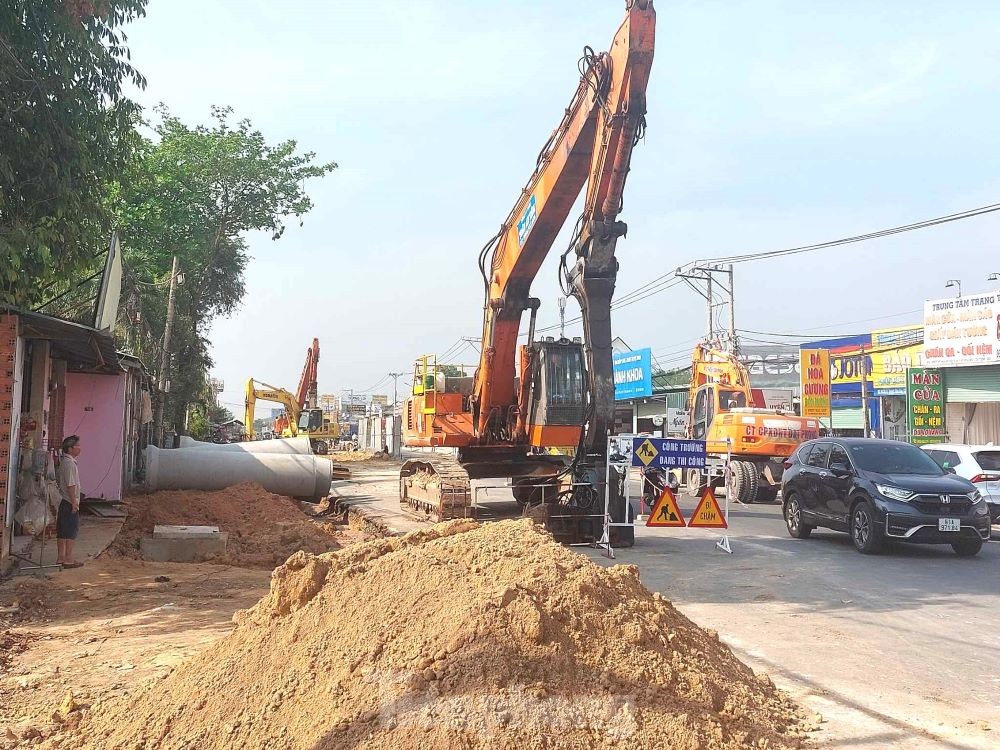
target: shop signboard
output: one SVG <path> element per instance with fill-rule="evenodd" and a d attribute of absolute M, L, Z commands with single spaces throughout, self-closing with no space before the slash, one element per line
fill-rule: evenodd
<path fill-rule="evenodd" d="M 652 396 L 651 349 L 646 348 L 622 353 L 613 354 L 613 376 L 616 401 L 647 397 Z"/>
<path fill-rule="evenodd" d="M 877 395 L 882 396 L 898 395 L 903 397 L 906 393 L 906 368 L 923 366 L 923 327 L 918 325 L 872 331 L 872 351 L 870 363 L 869 380 Z"/>
<path fill-rule="evenodd" d="M 949 439 L 945 426 L 944 388 L 941 371 L 934 368 L 907 368 L 906 378 L 907 382 L 907 410 L 908 430 L 910 442 L 917 445 L 945 442 Z"/>
<path fill-rule="evenodd" d="M 988 292 L 955 298 L 926 301 L 924 308 L 924 365 L 946 367 L 992 364 L 1000 362 L 1000 292 Z"/>
<path fill-rule="evenodd" d="M 823 349 L 800 349 L 800 356 L 801 360 L 800 367 L 802 376 L 801 393 L 801 416 L 815 418 L 829 418 L 831 414 L 831 380 L 830 351 Z"/>
<path fill-rule="evenodd" d="M 789 412 L 793 411 L 793 393 L 792 389 L 775 388 L 752 388 L 753 405 L 756 407 Z"/>

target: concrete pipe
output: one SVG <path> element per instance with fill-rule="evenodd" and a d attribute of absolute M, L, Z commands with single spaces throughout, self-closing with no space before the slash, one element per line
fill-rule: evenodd
<path fill-rule="evenodd" d="M 270 492 L 286 496 L 319 498 L 329 495 L 334 465 L 327 459 L 310 455 L 255 453 L 193 449 L 164 449 L 148 446 L 146 450 L 146 486 L 148 490 L 184 489 L 217 490 L 244 482 L 256 482 Z"/>
<path fill-rule="evenodd" d="M 313 455 L 309 437 L 286 438 L 235 443 L 218 444 L 194 440 L 188 436 L 181 436 L 179 450 L 185 450 L 194 449 L 201 450 L 254 453 Z"/>

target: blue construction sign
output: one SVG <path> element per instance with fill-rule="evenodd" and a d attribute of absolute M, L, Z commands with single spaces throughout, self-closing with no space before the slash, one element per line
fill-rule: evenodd
<path fill-rule="evenodd" d="M 706 464 L 706 443 L 702 440 L 687 440 L 666 438 L 644 437 L 633 438 L 632 465 L 644 467 L 652 466 L 665 469 L 680 468 L 690 468 L 703 469 Z"/>

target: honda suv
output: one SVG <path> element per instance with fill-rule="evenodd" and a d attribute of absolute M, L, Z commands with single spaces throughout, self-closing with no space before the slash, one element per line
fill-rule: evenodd
<path fill-rule="evenodd" d="M 959 556 L 975 556 L 990 535 L 990 516 L 981 494 L 970 481 L 941 468 L 931 457 L 915 446 L 897 441 L 856 438 L 822 438 L 803 443 L 785 463 L 782 485 L 784 517 L 789 534 L 796 538 L 807 538 L 814 528 L 823 527 L 849 533 L 856 550 L 866 554 L 879 553 L 887 540 L 950 545 Z"/>

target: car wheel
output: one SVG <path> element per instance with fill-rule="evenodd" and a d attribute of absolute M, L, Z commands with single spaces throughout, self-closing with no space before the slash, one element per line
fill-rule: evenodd
<path fill-rule="evenodd" d="M 797 495 L 791 494 L 784 503 L 784 516 L 789 535 L 798 539 L 805 539 L 810 535 L 814 527 L 803 523 L 799 501 Z"/>
<path fill-rule="evenodd" d="M 877 554 L 882 551 L 884 544 L 883 532 L 875 516 L 874 510 L 870 502 L 863 500 L 856 504 L 852 510 L 850 526 L 851 539 L 856 549 L 863 554 Z"/>
<path fill-rule="evenodd" d="M 973 557 L 979 553 L 983 545 L 982 539 L 964 539 L 960 541 L 952 543 L 952 547 L 955 553 L 961 557 Z"/>

